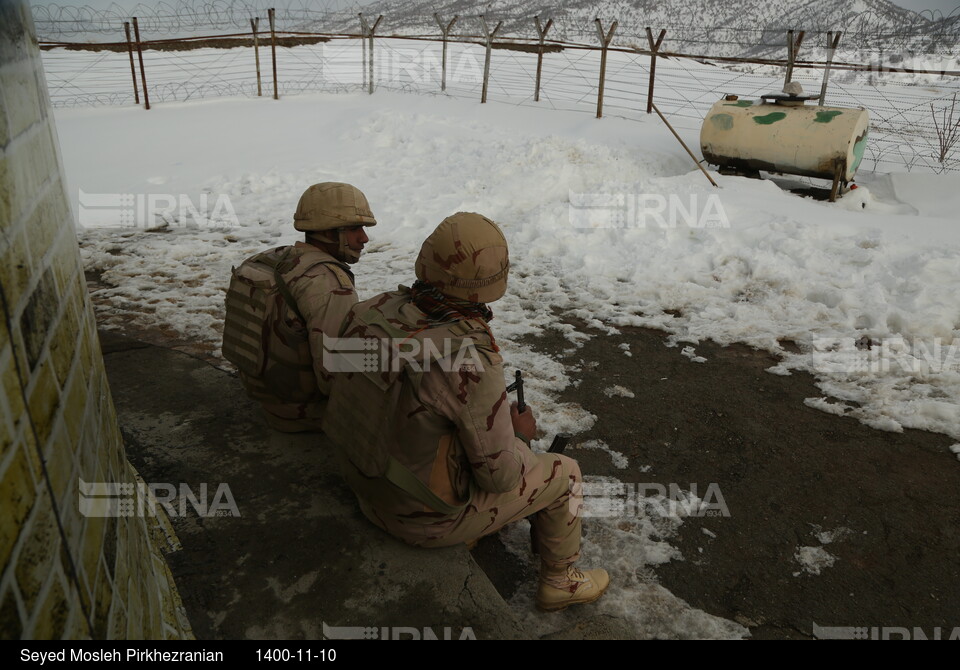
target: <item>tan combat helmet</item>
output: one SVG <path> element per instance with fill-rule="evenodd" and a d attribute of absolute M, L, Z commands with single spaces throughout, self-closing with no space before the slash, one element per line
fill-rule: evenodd
<path fill-rule="evenodd" d="M 360 254 L 348 247 L 340 229 L 357 225 L 370 226 L 376 225 L 376 220 L 363 193 L 352 185 L 336 182 L 324 182 L 310 186 L 301 196 L 294 217 L 294 226 L 296 230 L 310 233 L 310 237 L 320 242 L 337 243 L 339 254 L 343 260 L 353 263 L 359 260 Z M 338 231 L 339 235 L 334 235 L 332 231 Z"/>
<path fill-rule="evenodd" d="M 444 294 L 461 299 L 484 303 L 496 301 L 505 294 L 509 266 L 508 249 L 506 239 L 497 224 L 480 214 L 459 212 L 444 220 L 424 242 L 416 262 L 416 277 L 432 285 Z"/>

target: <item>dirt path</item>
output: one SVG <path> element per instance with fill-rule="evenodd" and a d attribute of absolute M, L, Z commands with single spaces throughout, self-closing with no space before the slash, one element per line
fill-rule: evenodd
<path fill-rule="evenodd" d="M 617 336 L 598 335 L 568 357 L 569 342 L 560 336 L 531 340 L 531 345 L 564 361 L 589 363 L 573 376 L 581 383 L 565 392 L 560 400 L 576 402 L 599 417 L 594 429 L 577 436 L 568 452 L 579 460 L 585 473 L 612 475 L 625 482 L 698 487 L 701 498 L 710 483 L 717 484 L 731 515 L 687 518 L 672 542 L 686 558 L 657 568 L 659 582 L 690 605 L 748 626 L 755 638 L 812 638 L 814 627 L 904 627 L 915 637 L 914 627 L 932 638 L 939 627 L 945 640 L 960 626 L 960 464 L 947 447 L 954 441 L 943 435 L 913 430 L 898 434 L 873 430 L 854 420 L 806 408 L 804 398 L 821 396 L 810 375 L 776 376 L 763 371 L 777 361 L 770 355 L 742 346 L 697 345 L 695 353 L 709 360 L 696 364 L 665 344 L 665 334 L 636 328 Z M 476 555 L 502 591 L 511 591 L 509 559 L 493 540 L 485 540 Z M 836 559 L 818 575 L 806 572 L 795 557 L 802 546 L 815 556 L 825 551 Z M 576 448 L 577 442 L 599 438 L 630 459 L 627 469 L 617 469 L 602 450 Z M 616 384 L 631 390 L 636 397 L 608 396 L 602 392 Z M 628 342 L 630 358 L 619 347 Z"/>

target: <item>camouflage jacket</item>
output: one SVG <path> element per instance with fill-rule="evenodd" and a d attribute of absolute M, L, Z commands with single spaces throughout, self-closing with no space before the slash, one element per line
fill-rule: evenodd
<path fill-rule="evenodd" d="M 397 292 L 388 292 L 356 305 L 345 318 L 340 336 L 346 338 L 374 337 L 403 343 L 399 349 L 407 352 L 404 373 L 399 376 L 399 396 L 381 445 L 436 496 L 453 507 L 468 504 L 477 489 L 498 494 L 515 489 L 533 452 L 514 433 L 502 364 L 486 322 L 477 318 L 438 324 L 429 321 L 411 301 L 409 288 L 401 286 Z M 363 472 L 362 460 L 351 453 L 361 438 L 358 430 L 353 444 L 341 444 L 345 477 L 366 509 L 372 507 L 376 514 L 436 517 L 433 509 L 372 472 Z M 373 406 L 388 402 L 386 395 L 371 395 L 368 390 L 360 390 L 362 401 L 345 403 L 346 407 L 354 406 L 354 415 L 344 418 L 355 426 L 369 424 Z M 359 373 L 337 379 L 333 392 L 363 382 Z M 387 363 L 381 346 L 380 369 L 400 369 L 395 359 Z M 387 377 L 388 373 L 367 373 L 376 376 Z"/>
<path fill-rule="evenodd" d="M 241 380 L 250 397 L 259 401 L 270 416 L 271 424 L 281 429 L 310 425 L 316 429 L 320 428 L 331 378 L 322 365 L 322 335 L 336 336 L 345 315 L 358 302 L 351 273 L 348 266 L 321 249 L 304 242 L 298 242 L 292 246 L 268 250 L 265 254 L 287 253 L 285 260 L 278 267 L 303 319 L 277 294 L 276 299 L 284 302 L 275 312 L 274 323 L 267 324 L 266 347 L 268 354 L 263 376 L 256 378 L 240 373 Z"/>

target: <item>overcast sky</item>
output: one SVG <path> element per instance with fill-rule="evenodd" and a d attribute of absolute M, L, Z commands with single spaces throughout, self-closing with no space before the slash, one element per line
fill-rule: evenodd
<path fill-rule="evenodd" d="M 142 3 L 148 6 L 152 3 L 148 0 L 30 0 L 30 4 L 36 5 L 87 6 L 98 8 L 105 8 L 115 4 L 123 8 L 132 7 Z M 890 0 L 898 5 L 918 12 L 925 9 L 939 10 L 946 16 L 960 5 L 960 0 Z M 349 6 L 359 4 L 364 4 L 364 0 L 317 0 L 315 5 L 322 6 L 326 5 L 339 6 Z M 289 2 L 278 0 L 275 4 L 279 7 L 289 4 L 299 4 L 306 0 L 296 0 Z M 168 0 L 172 4 L 176 4 L 177 0 Z M 201 4 L 204 0 L 194 0 L 193 1 Z M 217 4 L 229 4 L 229 0 L 226 1 Z M 737 0 L 730 0 L 731 3 Z"/>

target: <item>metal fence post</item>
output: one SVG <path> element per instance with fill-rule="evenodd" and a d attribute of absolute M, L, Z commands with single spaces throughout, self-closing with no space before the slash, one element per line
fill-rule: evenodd
<path fill-rule="evenodd" d="M 276 50 L 275 16 L 275 8 L 269 8 L 268 12 L 271 34 L 272 72 L 273 70 L 273 87 L 274 91 L 273 95 L 273 99 L 278 100 L 278 84 L 277 73 Z"/>
<path fill-rule="evenodd" d="M 133 55 L 133 46 L 130 31 L 130 22 L 124 22 L 124 26 L 126 37 L 131 70 L 134 94 L 135 94 L 135 104 L 139 105 L 140 101 L 136 75 L 136 70 Z"/>
<path fill-rule="evenodd" d="M 651 52 L 651 58 L 648 93 L 647 112 L 649 115 L 653 110 L 653 99 L 656 63 L 658 51 L 661 45 L 667 29 L 661 29 L 658 37 L 655 42 L 652 35 L 652 29 L 646 26 L 646 32 Z"/>
<path fill-rule="evenodd" d="M 784 87 L 792 81 L 792 75 L 795 61 L 801 45 L 804 39 L 805 31 L 800 31 L 794 40 L 794 30 L 788 30 L 787 44 L 788 52 L 788 61 L 784 84 Z"/>
<path fill-rule="evenodd" d="M 601 119 L 604 91 L 606 62 L 608 49 L 618 24 L 616 20 L 611 24 L 609 31 L 605 35 L 602 26 L 601 20 L 597 17 L 595 20 L 596 27 L 601 44 L 601 57 L 600 74 L 596 117 Z"/>
<path fill-rule="evenodd" d="M 149 96 L 145 77 L 145 73 L 140 36 L 137 17 L 133 17 L 132 19 L 138 55 L 142 86 L 144 93 L 145 110 L 150 110 Z"/>
<path fill-rule="evenodd" d="M 484 15 L 478 17 L 481 23 L 486 39 L 486 45 L 485 62 L 482 89 L 481 103 L 485 103 L 487 98 L 489 73 L 491 58 L 492 41 L 495 36 L 502 26 L 502 21 L 499 21 L 497 25 L 491 33 L 489 30 Z"/>
<path fill-rule="evenodd" d="M 442 33 L 442 64 L 441 91 L 446 91 L 447 49 L 449 32 L 459 16 L 455 15 L 445 26 L 437 13 L 434 13 L 434 17 Z"/>
<path fill-rule="evenodd" d="M 539 16 L 534 17 L 539 40 L 537 66 L 536 75 L 535 92 L 534 101 L 538 103 L 540 92 L 542 67 L 545 36 L 553 24 L 553 19 L 548 19 L 547 23 L 542 27 Z"/>
<path fill-rule="evenodd" d="M 361 70 L 362 84 L 362 89 L 367 89 L 367 41 L 366 37 L 367 31 L 367 24 L 362 14 L 363 13 L 358 14 L 361 26 L 360 30 L 361 34 L 362 60 Z"/>
<path fill-rule="evenodd" d="M 262 92 L 261 75 L 259 54 L 258 37 L 258 27 L 260 18 L 256 17 L 255 19 L 251 19 L 251 24 L 253 36 L 255 55 L 257 82 L 258 97 L 262 96 Z"/>
<path fill-rule="evenodd" d="M 820 95 L 818 103 L 822 107 L 825 103 L 825 99 L 828 83 L 828 79 L 835 52 L 841 37 L 843 33 L 839 31 L 835 33 L 828 31 L 827 36 L 827 55 Z"/>
<path fill-rule="evenodd" d="M 371 28 L 361 12 L 359 18 L 361 23 L 361 27 L 365 37 L 369 38 L 369 62 L 368 93 L 372 94 L 374 90 L 374 55 L 373 51 L 374 43 L 374 34 L 383 17 L 380 14 Z"/>

